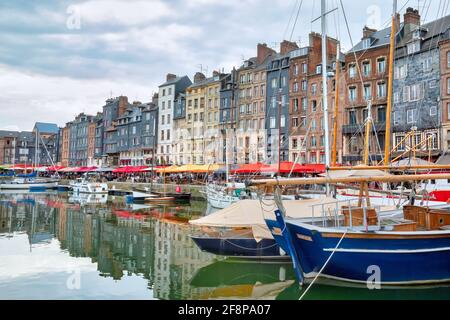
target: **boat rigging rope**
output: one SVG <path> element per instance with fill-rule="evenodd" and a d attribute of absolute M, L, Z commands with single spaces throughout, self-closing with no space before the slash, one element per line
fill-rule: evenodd
<path fill-rule="evenodd" d="M 316 275 L 312 281 L 301 296 L 300 296 L 299 300 L 302 300 L 309 290 L 310 289 L 321 274 L 331 259 L 338 248 L 345 237 L 348 231 L 347 229 L 342 236 L 334 249 L 320 270 Z"/>

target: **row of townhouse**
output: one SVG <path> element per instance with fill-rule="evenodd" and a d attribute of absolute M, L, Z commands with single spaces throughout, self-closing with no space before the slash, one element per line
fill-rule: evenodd
<path fill-rule="evenodd" d="M 94 116 L 81 113 L 76 118 L 61 129 L 61 145 L 60 152 L 61 166 L 91 166 L 150 165 L 156 152 L 156 140 L 158 121 L 157 95 L 154 95 L 152 102 L 147 103 L 135 102 L 129 103 L 127 97 L 123 96 L 108 99 L 100 112 Z"/>
<path fill-rule="evenodd" d="M 0 164 L 26 164 L 30 165 L 34 164 L 47 165 L 52 165 L 59 162 L 60 136 L 60 130 L 56 124 L 37 122 L 31 131 L 16 131 L 0 130 Z M 36 140 L 38 143 L 38 147 L 36 150 Z"/>
<path fill-rule="evenodd" d="M 179 76 L 169 73 L 150 103 L 130 102 L 123 96 L 107 100 L 100 113 L 94 116 L 81 114 L 61 129 L 60 156 L 63 165 L 111 165 L 190 164 L 274 162 L 299 160 L 303 163 L 325 163 L 325 123 L 322 96 L 322 40 L 320 34 L 311 32 L 307 46 L 299 47 L 296 42 L 282 41 L 278 52 L 264 44 L 258 44 L 256 55 L 228 73 L 216 71 L 209 78 L 198 71 L 191 80 L 188 76 Z M 447 152 L 450 139 L 450 41 L 449 37 L 450 15 L 422 25 L 419 11 L 408 7 L 401 22 L 400 14 L 396 18 L 393 93 L 391 121 L 393 156 L 401 155 L 409 150 L 436 158 Z M 376 30 L 364 27 L 361 40 L 345 54 L 341 52 L 338 39 L 327 38 L 327 94 L 329 133 L 330 141 L 336 140 L 336 153 L 338 163 L 355 164 L 361 162 L 364 140 L 364 124 L 370 113 L 374 123 L 370 138 L 370 153 L 372 162 L 381 160 L 385 143 L 390 41 L 391 28 Z M 337 102 L 338 113 L 332 112 Z M 336 79 L 337 67 L 341 71 Z M 333 128 L 337 124 L 336 138 Z"/>

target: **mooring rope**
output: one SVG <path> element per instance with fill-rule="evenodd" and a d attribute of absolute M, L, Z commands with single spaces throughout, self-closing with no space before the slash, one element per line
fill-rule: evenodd
<path fill-rule="evenodd" d="M 312 286 L 323 271 L 331 259 L 338 248 L 345 237 L 348 231 L 349 230 L 346 230 L 335 247 L 325 263 L 322 267 L 321 269 L 314 278 L 313 280 L 304 292 L 299 299 L 300 300 L 302 300 Z"/>

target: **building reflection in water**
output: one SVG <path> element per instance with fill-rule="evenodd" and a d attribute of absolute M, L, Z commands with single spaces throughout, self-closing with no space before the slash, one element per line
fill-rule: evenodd
<path fill-rule="evenodd" d="M 138 275 L 148 280 L 148 289 L 153 289 L 153 297 L 161 299 L 187 299 L 201 295 L 201 288 L 191 287 L 190 281 L 198 269 L 213 262 L 214 256 L 200 251 L 189 237 L 191 227 L 186 224 L 187 219 L 179 219 L 175 213 L 185 213 L 185 208 L 152 208 L 141 210 L 137 213 L 121 209 L 126 205 L 117 199 L 104 204 L 84 204 L 69 203 L 67 196 L 54 194 L 18 195 L 0 195 L 0 237 L 11 236 L 17 232 L 27 234 L 30 242 L 30 249 L 34 245 L 44 244 L 55 238 L 59 240 L 61 249 L 73 257 L 91 257 L 92 263 L 96 263 L 100 276 L 119 280 L 126 275 Z"/>

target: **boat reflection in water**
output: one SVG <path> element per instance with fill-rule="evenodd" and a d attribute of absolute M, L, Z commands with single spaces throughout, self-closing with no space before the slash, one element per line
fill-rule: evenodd
<path fill-rule="evenodd" d="M 70 203 L 67 194 L 0 194 L 0 299 L 192 299 L 298 299 L 301 293 L 296 283 L 292 265 L 284 263 L 264 264 L 258 263 L 218 262 L 216 256 L 200 251 L 190 238 L 191 228 L 186 222 L 193 216 L 203 214 L 206 209 L 205 203 L 193 203 L 189 206 L 132 206 L 126 204 L 124 198 L 110 197 L 106 204 L 92 203 L 86 204 Z M 450 290 L 446 287 L 406 290 L 396 289 L 379 291 L 325 284 L 319 282 L 306 294 L 305 299 L 366 299 L 387 298 L 392 299 L 421 298 L 450 299 Z M 76 290 L 67 289 L 68 267 L 75 267 L 81 269 L 81 287 Z"/>

